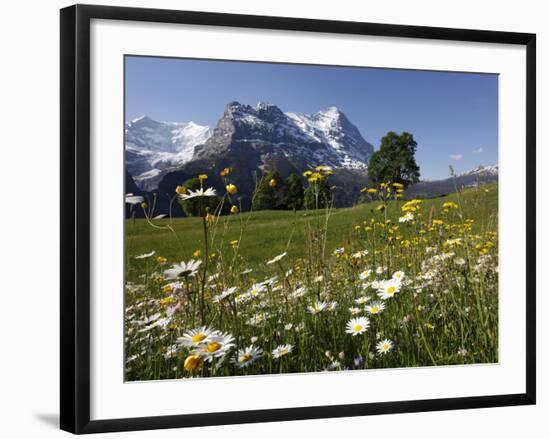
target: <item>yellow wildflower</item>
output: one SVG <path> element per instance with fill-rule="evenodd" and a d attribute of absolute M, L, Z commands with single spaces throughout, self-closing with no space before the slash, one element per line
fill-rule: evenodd
<path fill-rule="evenodd" d="M 166 297 L 162 299 L 161 298 L 160 304 L 163 305 L 167 305 L 173 302 L 173 298 L 171 297 Z"/>
<path fill-rule="evenodd" d="M 230 174 L 231 172 L 231 168 L 225 167 L 227 168 L 225 168 L 221 171 L 220 171 L 219 175 L 222 177 L 224 177 Z"/>
<path fill-rule="evenodd" d="M 191 354 L 185 359 L 184 364 L 184 369 L 188 371 L 193 371 L 201 367 L 202 363 L 203 363 L 203 359 L 200 355 L 196 354 Z"/>
<path fill-rule="evenodd" d="M 228 184 L 227 186 L 226 184 L 226 189 L 228 193 L 232 195 L 236 194 L 238 190 L 236 185 L 232 184 Z"/>
<path fill-rule="evenodd" d="M 233 214 L 237 214 L 239 211 L 238 207 L 235 205 L 233 205 L 230 210 L 231 213 Z"/>

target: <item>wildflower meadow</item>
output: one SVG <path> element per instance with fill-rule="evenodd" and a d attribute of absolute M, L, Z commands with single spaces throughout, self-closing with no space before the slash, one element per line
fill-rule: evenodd
<path fill-rule="evenodd" d="M 340 209 L 320 199 L 326 193 L 330 198 L 331 169 L 321 166 L 303 171 L 314 200 L 303 210 L 242 210 L 238 187 L 231 181 L 232 169 L 216 170 L 226 183 L 224 192 L 209 185 L 207 173 L 197 176 L 200 184 L 196 189 L 177 186 L 172 203 L 196 203 L 199 215 L 184 218 L 154 211 L 154 201 L 138 195 L 126 194 L 126 204 L 146 218 L 131 217 L 126 220 L 125 247 L 125 378 L 130 381 L 408 367 L 493 363 L 498 361 L 498 187 L 496 183 L 459 188 L 447 196 L 427 199 L 408 198 L 402 184 L 390 181 L 360 189 L 355 205 Z M 210 202 L 217 196 L 217 206 Z"/>

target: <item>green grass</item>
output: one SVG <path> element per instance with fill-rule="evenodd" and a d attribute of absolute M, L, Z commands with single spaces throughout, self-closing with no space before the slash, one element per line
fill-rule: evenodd
<path fill-rule="evenodd" d="M 306 250 L 305 235 L 307 222 L 317 218 L 320 223 L 325 220 L 325 212 L 301 211 L 294 213 L 290 211 L 259 211 L 220 218 L 220 222 L 227 222 L 227 230 L 217 232 L 227 250 L 232 240 L 239 239 L 242 224 L 248 222 L 246 232 L 240 241 L 240 255 L 252 265 L 259 264 L 286 250 L 291 257 L 304 257 Z M 169 230 L 161 230 L 153 228 L 144 219 L 126 220 L 127 253 L 129 257 L 155 250 L 157 255 L 162 255 L 171 261 L 188 260 L 196 249 L 202 249 L 204 244 L 201 218 L 174 218 L 172 225 L 179 239 Z M 381 203 L 375 202 L 348 208 L 334 209 L 328 223 L 327 250 L 331 251 L 337 247 L 356 238 L 353 227 L 373 218 L 377 220 L 383 216 L 375 208 Z M 496 225 L 498 204 L 498 187 L 495 183 L 478 188 L 466 189 L 462 194 L 464 216 L 476 220 L 476 228 L 481 230 L 487 227 Z M 457 193 L 447 196 L 424 200 L 424 210 L 429 212 L 433 208 L 438 212 L 443 202 L 458 200 Z M 402 201 L 393 201 L 389 204 L 387 216 L 394 220 L 399 216 Z M 153 223 L 163 226 L 171 222 L 167 218 Z"/>

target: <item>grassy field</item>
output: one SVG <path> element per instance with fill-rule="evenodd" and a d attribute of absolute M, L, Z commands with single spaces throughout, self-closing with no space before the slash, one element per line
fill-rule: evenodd
<path fill-rule="evenodd" d="M 263 211 L 224 216 L 151 220 L 126 220 L 126 380 L 142 380 L 397 367 L 436 366 L 455 364 L 489 363 L 498 361 L 498 185 L 492 184 L 433 199 L 400 201 L 391 185 L 377 189 L 376 201 L 344 209 L 323 209 L 308 211 Z"/>
<path fill-rule="evenodd" d="M 246 234 L 240 240 L 240 255 L 252 265 L 260 265 L 274 255 L 287 251 L 291 257 L 304 257 L 306 253 L 306 226 L 307 222 L 325 222 L 325 211 L 261 211 L 226 217 L 221 217 L 221 223 L 227 222 L 227 226 L 218 231 L 219 243 L 225 252 L 231 248 L 230 242 L 241 238 L 240 233 L 243 223 L 247 223 Z M 154 250 L 171 261 L 186 260 L 192 258 L 195 251 L 204 247 L 202 220 L 198 218 L 176 218 L 171 221 L 167 219 L 158 220 L 153 222 L 161 226 L 171 223 L 178 237 L 170 230 L 155 229 L 149 225 L 145 219 L 126 220 L 126 253 L 128 258 Z M 354 226 L 380 219 L 380 213 L 375 209 L 380 203 L 375 202 L 347 208 L 334 210 L 328 220 L 328 227 L 330 232 L 327 236 L 326 249 L 331 250 L 358 238 Z M 475 229 L 480 230 L 487 228 L 496 229 L 498 202 L 498 188 L 496 184 L 489 184 L 480 189 L 467 189 L 462 194 L 464 216 L 475 220 Z M 444 202 L 455 202 L 459 199 L 456 193 L 443 197 L 424 200 L 424 210 L 429 212 L 432 208 L 438 212 Z M 388 206 L 388 217 L 395 220 L 400 216 L 402 201 L 393 201 Z"/>

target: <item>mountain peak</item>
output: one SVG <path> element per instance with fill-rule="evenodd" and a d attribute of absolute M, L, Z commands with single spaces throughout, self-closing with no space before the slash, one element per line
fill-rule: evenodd
<path fill-rule="evenodd" d="M 343 114 L 340 109 L 335 106 L 330 106 L 321 111 L 320 110 L 318 114 L 323 114 L 333 116 L 338 116 L 342 114 Z"/>
<path fill-rule="evenodd" d="M 139 117 L 132 120 L 131 121 L 132 125 L 133 124 L 141 122 L 150 122 L 154 120 L 150 118 L 150 117 L 146 115 L 143 115 Z"/>
<path fill-rule="evenodd" d="M 262 101 L 259 101 L 256 105 L 255 109 L 258 110 L 264 110 L 272 108 L 276 108 L 278 107 L 274 104 Z"/>

